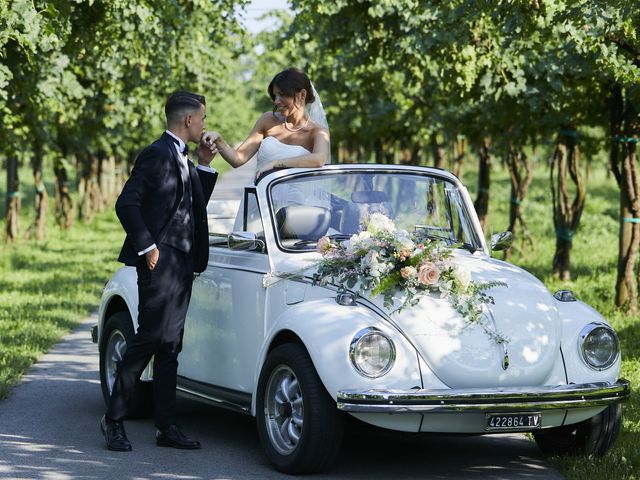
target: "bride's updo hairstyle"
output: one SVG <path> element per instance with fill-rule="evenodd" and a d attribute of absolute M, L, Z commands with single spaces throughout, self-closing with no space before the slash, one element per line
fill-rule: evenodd
<path fill-rule="evenodd" d="M 268 87 L 268 93 L 273 102 L 275 100 L 274 87 L 277 87 L 285 96 L 292 97 L 303 89 L 306 90 L 305 104 L 311 104 L 316 100 L 312 90 L 309 78 L 305 72 L 296 68 L 290 67 L 275 75 Z"/>

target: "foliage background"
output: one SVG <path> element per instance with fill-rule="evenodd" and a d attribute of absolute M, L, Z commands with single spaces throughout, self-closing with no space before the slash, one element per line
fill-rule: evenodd
<path fill-rule="evenodd" d="M 333 161 L 408 163 L 446 167 L 458 173 L 478 199 L 485 188 L 488 202 L 487 233 L 511 227 L 514 168 L 508 161 L 515 153 L 530 160 L 531 188 L 517 198 L 533 244 L 518 243 L 512 259 L 554 288 L 570 288 L 609 318 L 619 332 L 623 348 L 623 376 L 640 384 L 638 317 L 630 300 L 637 289 L 637 254 L 640 226 L 622 219 L 640 216 L 640 205 L 635 152 L 640 126 L 640 2 L 625 0 L 489 0 L 440 2 L 429 0 L 290 0 L 296 16 L 274 11 L 279 27 L 253 36 L 242 29 L 237 19 L 247 0 L 146 0 L 142 2 L 82 0 L 0 0 L 0 164 L 8 182 L 0 187 L 7 242 L 0 253 L 0 398 L 33 360 L 97 304 L 101 286 L 118 266 L 113 260 L 122 238 L 111 205 L 138 151 L 163 131 L 163 101 L 173 89 L 187 88 L 207 95 L 208 127 L 218 130 L 232 143 L 241 142 L 260 112 L 272 109 L 264 89 L 274 73 L 292 64 L 309 72 L 322 98 L 331 128 Z M 553 277 L 551 265 L 558 242 L 551 204 L 549 164 L 565 130 L 576 132 L 587 195 L 581 224 L 573 237 L 569 280 Z M 624 429 L 618 445 L 604 459 L 555 459 L 569 478 L 636 478 L 640 467 L 640 420 L 638 394 L 625 407 Z M 625 257 L 631 273 L 630 291 L 620 301 L 618 268 Z M 491 184 L 482 183 L 482 144 L 489 138 Z M 37 220 L 42 220 L 46 234 L 33 239 Z M 570 181 L 565 188 L 572 199 L 579 187 Z M 55 198 L 54 206 L 41 203 L 46 194 Z M 214 166 L 223 171 L 227 166 L 218 158 Z"/>

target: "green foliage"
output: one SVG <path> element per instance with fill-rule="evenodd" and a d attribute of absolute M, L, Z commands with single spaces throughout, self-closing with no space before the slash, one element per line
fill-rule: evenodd
<path fill-rule="evenodd" d="M 192 0 L 184 2 L 169 2 L 154 0 L 148 2 L 73 0 L 38 1 L 18 0 L 7 2 L 3 0 L 0 6 L 0 154 L 15 155 L 21 151 L 28 155 L 35 140 L 46 146 L 45 154 L 60 156 L 95 152 L 123 157 L 131 150 L 135 151 L 156 137 L 164 127 L 163 105 L 168 94 L 177 89 L 187 89 L 205 94 L 211 105 L 223 104 L 226 110 L 235 106 L 227 98 L 242 99 L 241 79 L 237 73 L 237 57 L 247 39 L 237 22 L 233 11 L 246 5 L 247 0 Z M 226 111 L 214 110 L 213 122 L 231 130 L 239 126 Z"/>
<path fill-rule="evenodd" d="M 433 132 L 444 131 L 449 139 L 462 132 L 476 142 L 481 136 L 491 136 L 498 147 L 512 143 L 519 147 L 547 140 L 565 125 L 608 127 L 607 103 L 608 89 L 613 81 L 625 82 L 627 86 L 638 85 L 640 58 L 637 38 L 640 7 L 636 2 L 565 1 L 478 1 L 458 0 L 447 2 L 405 0 L 387 1 L 295 0 L 291 3 L 299 12 L 291 31 L 290 47 L 301 46 L 308 68 L 327 92 L 329 118 L 334 140 L 365 143 L 398 141 L 402 144 L 424 144 Z"/>

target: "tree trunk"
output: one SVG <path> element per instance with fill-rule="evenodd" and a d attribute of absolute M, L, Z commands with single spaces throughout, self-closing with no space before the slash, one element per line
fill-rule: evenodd
<path fill-rule="evenodd" d="M 106 157 L 103 152 L 100 152 L 96 155 L 90 155 L 91 167 L 91 203 L 92 213 L 100 212 L 104 210 L 105 204 L 105 200 L 102 188 L 102 178 L 104 167 Z"/>
<path fill-rule="evenodd" d="M 433 155 L 434 166 L 437 168 L 446 169 L 446 153 L 445 149 L 444 144 L 438 142 L 437 134 L 433 133 L 431 136 L 431 144 Z"/>
<path fill-rule="evenodd" d="M 621 307 L 626 306 L 634 314 L 637 310 L 637 281 L 634 277 L 634 270 L 640 244 L 640 208 L 638 177 L 636 167 L 636 145 L 638 138 L 633 134 L 640 129 L 637 112 L 630 98 L 624 98 L 625 93 L 619 85 L 615 85 L 612 90 L 611 105 L 611 130 L 612 142 L 610 154 L 610 168 L 620 188 L 620 206 L 619 251 L 616 285 L 616 306 Z"/>
<path fill-rule="evenodd" d="M 42 171 L 43 161 L 43 149 L 41 141 L 36 141 L 34 145 L 34 150 L 32 160 L 32 166 L 34 178 L 35 194 L 34 198 L 35 214 L 34 222 L 29 228 L 27 232 L 27 237 L 30 237 L 33 232 L 35 232 L 36 239 L 40 241 L 45 239 L 46 216 L 48 209 L 49 197 L 44 184 Z"/>
<path fill-rule="evenodd" d="M 92 177 L 92 155 L 88 152 L 83 152 L 82 154 L 76 155 L 77 165 L 77 170 L 79 174 L 78 185 L 78 219 L 87 224 L 91 222 L 94 213 L 93 204 L 94 196 L 92 190 L 93 186 Z"/>
<path fill-rule="evenodd" d="M 638 176 L 636 166 L 636 142 L 620 142 L 622 149 L 622 167 L 623 179 L 621 187 L 620 224 L 620 249 L 619 280 L 624 283 L 624 287 L 627 293 L 627 300 L 620 303 L 616 302 L 618 306 L 628 305 L 629 311 L 635 314 L 637 310 L 637 289 L 634 274 L 634 269 L 638 255 L 640 243 L 640 203 L 638 199 Z"/>
<path fill-rule="evenodd" d="M 456 138 L 454 145 L 454 174 L 459 178 L 461 178 L 463 174 L 463 168 L 467 150 L 468 142 L 465 135 L 459 134 Z"/>
<path fill-rule="evenodd" d="M 6 209 L 5 240 L 8 244 L 18 239 L 19 230 L 20 194 L 19 190 L 18 160 L 15 156 L 7 159 L 7 188 Z"/>
<path fill-rule="evenodd" d="M 124 183 L 129 172 L 126 169 L 126 162 L 121 159 L 120 157 L 116 157 L 116 161 L 114 173 L 115 179 L 114 197 L 117 197 L 120 193 L 124 185 Z M 333 158 L 340 160 L 339 154 L 340 150 L 338 150 L 338 156 Z"/>
<path fill-rule="evenodd" d="M 374 152 L 374 162 L 377 164 L 382 164 L 383 162 L 383 147 L 382 142 L 378 137 L 374 142 L 373 148 Z"/>
<path fill-rule="evenodd" d="M 491 162 L 490 149 L 491 141 L 489 137 L 484 137 L 479 152 L 478 193 L 474 205 L 477 214 L 483 231 L 486 233 L 486 227 L 488 215 L 490 180 L 490 174 Z"/>
<path fill-rule="evenodd" d="M 579 226 L 585 202 L 586 194 L 585 184 L 580 174 L 580 157 L 577 143 L 578 138 L 574 128 L 560 130 L 556 143 L 556 148 L 550 166 L 550 184 L 552 196 L 553 217 L 556 236 L 556 249 L 552 264 L 552 273 L 563 280 L 570 280 L 570 255 L 573 237 Z M 571 202 L 567 179 L 567 173 L 575 185 L 576 194 Z"/>
<path fill-rule="evenodd" d="M 533 239 L 522 216 L 522 212 L 521 205 L 526 195 L 528 189 L 532 180 L 532 169 L 528 158 L 523 152 L 518 150 L 511 146 L 506 156 L 506 162 L 509 170 L 511 183 L 510 217 L 508 230 L 511 231 L 515 239 L 518 235 L 516 231 L 518 224 L 522 235 L 520 252 L 523 257 L 526 256 L 526 244 L 528 243 L 533 251 L 534 245 Z M 511 249 L 505 250 L 505 259 L 511 258 Z"/>
<path fill-rule="evenodd" d="M 70 229 L 73 223 L 73 203 L 70 195 L 68 167 L 68 163 L 65 158 L 59 157 L 54 162 L 55 186 L 54 192 L 55 194 L 55 215 L 57 224 L 64 229 Z"/>

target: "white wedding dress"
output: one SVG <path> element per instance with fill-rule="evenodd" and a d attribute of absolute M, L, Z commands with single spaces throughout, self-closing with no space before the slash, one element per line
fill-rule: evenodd
<path fill-rule="evenodd" d="M 292 145 L 283 143 L 273 136 L 266 136 L 261 142 L 257 154 L 257 170 L 259 170 L 270 162 L 277 161 L 289 158 L 311 154 L 311 152 L 305 148 L 299 145 Z"/>
<path fill-rule="evenodd" d="M 317 182 L 311 183 L 281 186 L 272 190 L 273 211 L 276 212 L 283 206 L 294 204 L 302 204 L 318 206 L 329 208 L 330 204 L 328 193 L 318 187 Z M 311 154 L 311 152 L 304 147 L 299 145 L 292 145 L 284 143 L 272 136 L 267 136 L 261 142 L 257 152 L 257 158 L 256 171 L 258 171 L 263 167 L 275 161 Z M 244 198 L 242 198 L 234 226 L 234 231 L 242 230 L 242 224 L 244 208 Z"/>

